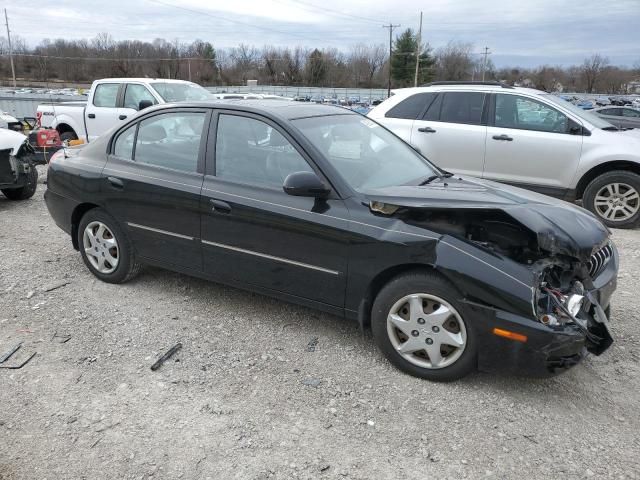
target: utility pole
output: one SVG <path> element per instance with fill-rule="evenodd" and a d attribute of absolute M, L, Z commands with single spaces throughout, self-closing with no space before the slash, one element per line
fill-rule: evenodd
<path fill-rule="evenodd" d="M 11 68 L 12 71 L 13 87 L 16 88 L 16 80 L 14 64 L 13 60 L 12 47 L 10 36 L 10 31 L 8 21 L 7 11 L 5 7 L 4 11 L 6 24 L 7 35 L 8 39 L 9 53 Z"/>
<path fill-rule="evenodd" d="M 488 59 L 488 55 L 492 53 L 493 52 L 490 52 L 488 47 L 484 47 L 484 51 L 482 54 L 484 58 L 483 57 L 482 70 L 482 80 L 484 83 L 485 79 L 485 75 L 487 64 Z"/>
<path fill-rule="evenodd" d="M 418 87 L 418 81 L 419 67 L 421 51 L 422 33 L 422 27 L 423 13 L 421 10 L 420 15 L 420 23 L 417 37 L 416 58 L 416 65 L 414 81 L 414 87 Z"/>
<path fill-rule="evenodd" d="M 392 33 L 394 28 L 400 27 L 400 25 L 394 25 L 390 23 L 389 25 L 384 25 L 381 27 L 390 29 L 389 30 L 389 61 L 388 84 L 388 97 L 390 97 L 391 87 L 391 71 L 392 49 Z"/>

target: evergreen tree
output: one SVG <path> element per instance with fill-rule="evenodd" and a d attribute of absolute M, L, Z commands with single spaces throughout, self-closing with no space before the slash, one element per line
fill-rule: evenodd
<path fill-rule="evenodd" d="M 396 37 L 392 50 L 391 67 L 392 81 L 395 87 L 406 87 L 413 86 L 414 82 L 416 63 L 417 35 L 409 28 Z M 418 77 L 418 85 L 428 82 L 432 79 L 434 75 L 433 68 L 435 61 L 431 54 L 431 50 L 428 44 L 424 44 L 421 50 Z"/>

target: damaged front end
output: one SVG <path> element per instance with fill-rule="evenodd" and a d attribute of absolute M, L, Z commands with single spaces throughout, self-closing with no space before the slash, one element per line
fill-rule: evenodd
<path fill-rule="evenodd" d="M 529 271 L 526 283 L 530 288 L 529 320 L 539 324 L 536 331 L 549 334 L 549 343 L 538 347 L 544 354 L 543 361 L 549 371 L 561 370 L 577 363 L 582 356 L 582 348 L 596 355 L 603 353 L 613 342 L 608 325 L 609 300 L 616 286 L 617 253 L 606 228 L 586 212 L 573 206 L 536 203 L 512 205 L 452 205 L 448 208 L 424 201 L 390 201 L 379 198 L 370 202 L 370 210 L 379 215 L 392 216 L 408 225 L 441 234 L 444 243 L 459 239 L 489 255 L 474 254 L 485 263 L 499 265 L 508 259 Z M 476 304 L 523 315 L 523 308 L 516 312 L 498 301 L 494 293 L 484 295 L 481 288 L 474 292 L 469 289 L 464 294 Z M 570 338 L 572 343 L 569 349 L 558 348 L 558 338 Z"/>

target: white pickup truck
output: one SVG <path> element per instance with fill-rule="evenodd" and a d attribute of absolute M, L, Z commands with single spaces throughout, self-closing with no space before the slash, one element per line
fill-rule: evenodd
<path fill-rule="evenodd" d="M 80 139 L 88 143 L 138 111 L 152 105 L 158 104 L 209 99 L 213 98 L 211 93 L 195 83 L 179 80 L 139 78 L 108 78 L 94 81 L 92 85 L 86 102 L 66 102 L 58 104 L 49 103 L 38 105 L 36 116 L 39 123 L 43 128 L 52 128 L 58 131 L 63 141 Z"/>

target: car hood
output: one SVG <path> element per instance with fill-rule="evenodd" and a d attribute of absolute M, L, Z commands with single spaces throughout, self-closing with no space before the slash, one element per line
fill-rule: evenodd
<path fill-rule="evenodd" d="M 11 130 L 0 128 L 0 150 L 6 149 L 10 149 L 12 150 L 11 154 L 16 155 L 22 145 L 27 139 L 27 137 L 21 133 Z"/>
<path fill-rule="evenodd" d="M 425 186 L 397 186 L 374 190 L 368 190 L 365 194 L 371 205 L 385 205 L 419 209 L 483 210 L 500 209 L 536 235 L 539 248 L 554 254 L 562 254 L 571 256 L 586 262 L 608 239 L 609 231 L 592 213 L 569 203 L 522 189 L 484 180 L 456 176 L 437 180 Z"/>

